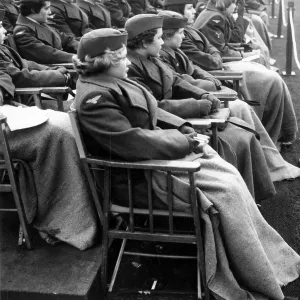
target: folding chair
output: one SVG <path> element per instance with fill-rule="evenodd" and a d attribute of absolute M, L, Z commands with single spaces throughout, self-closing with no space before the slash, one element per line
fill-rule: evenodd
<path fill-rule="evenodd" d="M 102 225 L 102 238 L 103 260 L 101 270 L 101 279 L 104 292 L 107 288 L 107 266 L 109 242 L 114 239 L 122 239 L 122 244 L 115 268 L 109 286 L 108 291 L 112 291 L 114 283 L 123 254 L 134 255 L 124 249 L 128 240 L 159 242 L 195 244 L 197 253 L 196 257 L 197 273 L 197 298 L 202 299 L 203 295 L 206 300 L 210 299 L 209 292 L 206 281 L 204 246 L 201 229 L 199 208 L 197 200 L 194 173 L 200 170 L 200 162 L 177 161 L 161 160 L 153 160 L 134 162 L 116 161 L 103 159 L 98 157 L 93 157 L 88 154 L 84 146 L 79 123 L 76 111 L 71 111 L 69 114 L 81 161 L 84 167 L 92 193 L 97 212 Z M 168 192 L 168 208 L 165 210 L 153 208 L 153 193 L 151 180 L 148 183 L 147 193 L 148 209 L 135 208 L 133 194 L 132 170 L 144 170 L 151 179 L 152 175 L 152 171 L 159 170 L 167 172 Z M 179 172 L 188 172 L 190 187 L 190 200 L 192 207 L 192 213 L 187 213 L 174 211 L 173 207 L 172 190 L 172 172 Z M 111 202 L 111 193 L 110 189 L 111 175 L 111 171 L 115 168 L 119 168 L 127 170 L 128 179 L 129 201 L 129 207 L 116 205 Z M 174 218 L 188 218 L 192 220 L 194 224 L 193 232 L 184 234 L 175 232 L 174 223 Z M 111 214 L 127 214 L 129 222 L 127 229 L 115 229 L 110 226 L 110 218 Z M 102 193 L 97 193 L 97 188 L 92 174 L 94 168 L 100 169 L 104 176 Z M 161 231 L 156 227 L 155 216 L 165 216 L 168 220 L 168 229 Z M 147 218 L 149 225 L 141 230 L 136 227 L 135 218 L 138 214 Z M 146 256 L 150 253 L 133 253 L 136 255 L 141 255 Z M 184 258 L 184 256 L 176 255 L 177 258 Z M 154 256 L 160 257 L 159 253 Z"/>
<path fill-rule="evenodd" d="M 31 241 L 29 233 L 29 227 L 27 223 L 24 208 L 22 204 L 20 192 L 19 192 L 15 173 L 16 169 L 16 165 L 12 160 L 6 132 L 7 128 L 6 117 L 0 113 L 0 141 L 3 149 L 4 159 L 0 158 L 0 170 L 2 174 L 7 173 L 9 180 L 9 184 L 4 180 L 4 176 L 2 176 L 2 180 L 0 180 L 0 193 L 12 193 L 14 198 L 16 209 L 12 210 L 17 211 L 19 217 L 20 223 L 19 240 L 18 244 L 21 245 L 24 241 L 27 248 L 31 250 L 32 246 Z M 11 211 L 12 209 L 0 209 L 2 211 Z"/>

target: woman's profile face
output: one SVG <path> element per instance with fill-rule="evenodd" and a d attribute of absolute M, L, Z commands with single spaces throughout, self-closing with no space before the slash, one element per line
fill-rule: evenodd
<path fill-rule="evenodd" d="M 184 18 L 185 16 L 188 20 L 187 23 L 189 24 L 193 24 L 194 22 L 196 11 L 193 6 L 193 4 L 187 4 L 185 5 L 184 14 Z"/>
<path fill-rule="evenodd" d="M 126 47 L 123 52 L 118 63 L 114 66 L 113 65 L 106 71 L 107 75 L 120 79 L 125 79 L 127 78 L 128 66 L 132 63 L 128 60 L 127 56 L 127 52 Z"/>
<path fill-rule="evenodd" d="M 181 45 L 184 37 L 184 28 L 181 28 L 177 30 L 173 37 L 167 40 L 165 40 L 165 44 L 169 47 L 173 49 L 177 49 L 180 48 Z"/>
<path fill-rule="evenodd" d="M 232 4 L 231 2 L 231 5 L 226 9 L 228 14 L 231 15 L 234 13 L 236 6 L 235 0 Z"/>
<path fill-rule="evenodd" d="M 150 44 L 146 44 L 145 47 L 146 51 L 148 56 L 157 57 L 159 56 L 159 53 L 161 49 L 161 47 L 164 43 L 163 39 L 162 38 L 162 32 L 163 34 L 162 28 L 158 28 L 157 31 L 156 36 L 155 34 L 154 39 L 152 43 Z"/>

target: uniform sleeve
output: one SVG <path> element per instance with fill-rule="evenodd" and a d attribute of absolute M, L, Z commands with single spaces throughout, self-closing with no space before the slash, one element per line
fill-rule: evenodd
<path fill-rule="evenodd" d="M 233 26 L 230 31 L 230 37 L 229 42 L 236 43 L 241 43 L 243 42 L 245 33 L 249 22 L 241 16 L 238 16 L 236 20 L 235 20 L 231 17 L 232 22 Z"/>
<path fill-rule="evenodd" d="M 62 32 L 68 35 L 70 35 L 74 36 L 74 35 L 66 20 L 67 16 L 58 8 L 54 6 L 51 6 L 51 12 L 53 16 L 51 24 L 51 26 L 55 28 L 60 32 Z"/>
<path fill-rule="evenodd" d="M 0 86 L 2 93 L 2 95 L 3 97 L 6 92 L 10 97 L 12 97 L 14 96 L 14 92 L 15 88 L 11 78 L 8 74 L 2 71 L 0 71 Z"/>
<path fill-rule="evenodd" d="M 78 45 L 79 45 L 79 41 L 76 40 L 73 36 L 69 35 L 66 34 L 62 32 L 58 32 L 60 36 L 62 44 L 63 49 L 68 52 L 75 53 L 77 53 Z M 72 62 L 72 58 L 71 61 L 69 62 Z M 73 54 L 72 55 L 73 57 Z"/>
<path fill-rule="evenodd" d="M 111 15 L 112 25 L 116 26 L 119 28 L 124 28 L 126 22 L 128 18 L 124 17 L 123 12 L 119 6 L 117 0 L 106 0 L 105 2 L 104 0 L 104 5 L 107 7 L 110 12 Z"/>
<path fill-rule="evenodd" d="M 193 41 L 188 35 L 188 33 L 186 33 L 181 46 L 181 49 L 195 65 L 199 65 L 202 68 L 206 70 L 214 70 L 221 69 L 222 67 L 222 59 L 220 55 L 220 53 L 216 48 L 212 47 L 209 50 L 209 52 L 204 52 L 204 49 L 200 49 L 200 45 L 196 45 Z M 214 51 L 211 50 L 216 50 Z"/>
<path fill-rule="evenodd" d="M 14 30 L 14 38 L 18 48 L 20 54 L 23 58 L 34 61 L 38 63 L 45 64 L 61 63 L 65 63 L 72 62 L 72 58 L 73 54 L 62 51 L 54 48 L 45 44 L 37 38 L 32 30 L 25 26 L 17 26 Z"/>
<path fill-rule="evenodd" d="M 79 114 L 80 121 L 86 133 L 94 139 L 106 152 L 126 160 L 170 159 L 178 159 L 186 156 L 189 152 L 189 145 L 187 140 L 184 135 L 180 133 L 177 129 L 172 129 L 164 130 L 160 129 L 154 130 L 143 129 L 139 127 L 133 127 L 122 111 L 121 107 L 117 103 L 116 98 L 109 94 L 102 94 L 97 97 L 93 97 L 93 101 L 86 100 L 80 105 Z"/>
<path fill-rule="evenodd" d="M 11 77 L 13 82 L 15 86 L 19 88 L 24 87 L 34 87 L 49 86 L 47 87 L 54 86 L 65 86 L 65 79 L 63 75 L 59 71 L 51 70 L 46 70 L 40 71 L 34 70 L 30 70 L 26 68 L 20 69 L 14 66 L 14 64 L 8 62 L 0 61 L 0 70 L 6 73 Z"/>

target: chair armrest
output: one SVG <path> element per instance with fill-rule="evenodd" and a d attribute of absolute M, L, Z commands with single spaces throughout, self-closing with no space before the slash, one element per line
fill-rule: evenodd
<path fill-rule="evenodd" d="M 226 71 L 219 70 L 215 71 L 209 71 L 209 73 L 215 77 L 220 80 L 242 80 L 243 78 L 243 74 L 242 72 Z"/>
<path fill-rule="evenodd" d="M 230 46 L 235 47 L 241 47 L 241 43 L 226 43 Z"/>
<path fill-rule="evenodd" d="M 65 87 L 41 87 L 43 93 L 54 93 L 52 94 L 61 93 L 66 93 L 70 91 L 70 88 L 67 86 L 63 86 Z"/>
<path fill-rule="evenodd" d="M 240 57 L 222 57 L 222 61 L 225 62 L 240 61 L 244 58 Z"/>
<path fill-rule="evenodd" d="M 133 169 L 156 170 L 173 171 L 177 171 L 196 172 L 200 170 L 200 162 L 191 161 L 175 160 L 148 160 L 144 161 L 128 162 L 113 160 L 103 160 L 100 158 L 90 156 L 84 160 L 89 163 L 105 167 L 120 168 Z"/>
<path fill-rule="evenodd" d="M 40 94 L 42 93 L 42 88 L 16 88 L 15 91 L 15 95 L 25 95 L 30 94 L 32 95 L 37 94 L 35 95 Z"/>
<path fill-rule="evenodd" d="M 62 63 L 58 64 L 53 64 L 47 65 L 50 67 L 65 67 L 67 69 L 74 69 L 73 63 Z"/>
<path fill-rule="evenodd" d="M 215 91 L 209 93 L 212 94 L 220 100 L 223 101 L 235 101 L 237 98 L 237 92 L 229 89 L 229 91 L 225 91 L 219 90 L 221 91 Z"/>

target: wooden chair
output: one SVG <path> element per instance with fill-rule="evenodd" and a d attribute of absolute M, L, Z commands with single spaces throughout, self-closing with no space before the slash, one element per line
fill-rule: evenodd
<path fill-rule="evenodd" d="M 6 117 L 0 113 L 0 141 L 3 149 L 4 159 L 0 158 L 0 170 L 2 174 L 4 172 L 8 174 L 9 182 L 8 183 L 2 179 L 0 182 L 0 193 L 5 193 L 7 192 L 12 193 L 14 198 L 16 209 L 12 209 L 17 211 L 19 217 L 20 223 L 19 240 L 18 244 L 21 245 L 24 241 L 27 248 L 31 250 L 32 246 L 31 241 L 29 233 L 29 227 L 27 223 L 24 208 L 22 204 L 20 192 L 19 192 L 15 173 L 16 169 L 16 164 L 14 164 L 11 155 L 7 137 L 7 128 Z M 1 209 L 1 211 L 11 211 L 11 209 Z"/>
<path fill-rule="evenodd" d="M 69 114 L 81 161 L 84 167 L 97 211 L 100 220 L 102 225 L 102 236 L 103 258 L 101 273 L 102 287 L 106 291 L 107 285 L 107 265 L 109 242 L 114 239 L 121 239 L 122 243 L 121 247 L 112 278 L 107 291 L 112 291 L 114 283 L 123 254 L 134 255 L 153 256 L 153 254 L 145 253 L 134 253 L 124 249 L 128 240 L 159 242 L 196 244 L 197 275 L 197 295 L 198 299 L 202 299 L 203 293 L 206 300 L 210 299 L 209 292 L 206 282 L 205 261 L 200 219 L 199 205 L 197 200 L 194 173 L 200 170 L 200 162 L 195 162 L 160 160 L 153 160 L 134 162 L 129 162 L 109 160 L 98 157 L 93 157 L 88 154 L 83 143 L 80 127 L 76 111 L 71 111 Z M 155 209 L 153 206 L 153 194 L 151 181 L 148 182 L 148 192 L 147 190 L 148 199 L 144 201 L 149 204 L 147 209 L 136 208 L 134 202 L 133 195 L 132 171 L 133 169 L 144 170 L 151 179 L 152 171 L 159 170 L 167 172 L 168 190 L 168 208 L 165 210 Z M 188 172 L 190 187 L 190 201 L 192 205 L 192 213 L 188 213 L 178 212 L 173 210 L 172 188 L 172 172 Z M 128 177 L 129 203 L 129 207 L 125 207 L 113 204 L 111 200 L 110 181 L 111 183 L 111 170 L 115 168 L 119 168 L 127 170 Z M 194 223 L 193 232 L 184 234 L 176 232 L 174 228 L 174 218 L 190 218 Z M 111 214 L 124 214 L 128 216 L 129 223 L 126 229 L 116 229 L 110 227 L 110 218 Z M 93 176 L 92 168 L 102 169 L 104 177 L 103 193 L 99 195 Z M 156 216 L 163 216 L 168 219 L 168 227 L 167 231 L 158 231 L 155 221 Z M 136 227 L 135 218 L 137 215 L 147 217 L 149 226 L 145 227 L 141 230 Z M 172 257 L 184 258 L 181 256 L 177 255 Z M 161 257 L 158 253 L 154 257 Z"/>

